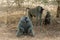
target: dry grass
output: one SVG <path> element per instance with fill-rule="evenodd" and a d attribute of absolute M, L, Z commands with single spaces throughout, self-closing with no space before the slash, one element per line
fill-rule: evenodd
<path fill-rule="evenodd" d="M 7 23 L 7 25 L 2 25 L 2 27 L 0 27 L 0 40 L 60 40 L 60 24 L 54 23 L 53 25 L 53 23 L 50 25 L 45 26 L 45 24 L 44 26 L 43 24 L 41 30 L 40 31 L 40 28 L 41 26 L 37 25 L 39 26 L 35 26 L 34 24 L 35 37 L 31 37 L 27 35 L 24 36 L 24 35 L 18 38 L 17 36 L 16 38 L 16 32 L 18 23 L 21 17 L 24 16 L 24 11 L 17 11 L 10 14 L 7 14 L 7 22 L 6 20 L 6 16 L 0 17 L 0 23 L 3 22 L 2 24 L 5 23 Z M 39 32 L 41 31 L 42 30 L 42 32 Z M 54 22 L 55 22 L 55 21 L 54 20 Z M 35 25 L 35 22 L 34 23 Z"/>

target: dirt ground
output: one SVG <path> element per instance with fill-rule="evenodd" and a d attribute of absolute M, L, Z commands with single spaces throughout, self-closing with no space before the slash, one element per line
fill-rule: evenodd
<path fill-rule="evenodd" d="M 0 25 L 0 40 L 60 40 L 60 23 L 56 23 L 55 21 L 53 22 L 49 25 L 43 25 L 42 23 L 42 26 L 37 25 L 39 26 L 35 26 L 35 21 L 33 22 L 34 26 L 33 28 L 35 33 L 35 35 L 36 36 L 32 37 L 28 35 L 23 35 L 19 37 L 16 37 L 16 33 L 18 22 L 20 18 L 20 16 L 24 15 L 23 14 L 19 14 L 15 15 L 17 14 L 13 15 L 8 14 L 7 17 L 7 24 L 5 23 L 4 25 L 4 22 L 1 22 Z M 1 20 L 0 18 L 0 21 L 2 21 L 6 19 Z M 9 17 L 9 15 L 10 15 L 10 16 Z M 60 21 L 60 18 L 59 19 Z M 2 23 L 2 24 L 1 25 L 1 23 Z"/>
<path fill-rule="evenodd" d="M 0 28 L 0 40 L 60 40 L 60 24 L 54 25 L 50 25 L 46 26 L 42 25 L 42 29 L 41 30 L 43 31 L 40 31 L 40 26 L 36 26 L 38 27 L 34 26 L 35 37 L 32 37 L 28 35 L 23 35 L 19 37 L 16 37 L 16 30 L 13 26 L 17 27 L 16 26 L 15 24 L 13 25 L 11 25 L 8 27 L 4 25 L 1 27 Z"/>

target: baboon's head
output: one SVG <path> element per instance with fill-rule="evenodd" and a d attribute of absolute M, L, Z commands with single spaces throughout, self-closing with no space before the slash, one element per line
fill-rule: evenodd
<path fill-rule="evenodd" d="M 42 13 L 44 9 L 40 6 L 37 6 L 37 8 L 38 12 Z"/>
<path fill-rule="evenodd" d="M 23 24 L 25 24 L 29 22 L 29 21 L 28 17 L 24 16 L 23 16 L 21 21 L 22 21 Z"/>
<path fill-rule="evenodd" d="M 47 12 L 48 16 L 50 13 L 48 10 Z"/>
<path fill-rule="evenodd" d="M 50 13 L 51 12 L 47 11 L 47 15 L 49 18 L 50 14 Z"/>
<path fill-rule="evenodd" d="M 28 17 L 25 17 L 26 24 L 27 23 L 29 22 Z"/>

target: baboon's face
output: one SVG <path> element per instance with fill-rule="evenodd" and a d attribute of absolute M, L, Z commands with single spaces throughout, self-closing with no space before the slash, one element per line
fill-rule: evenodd
<path fill-rule="evenodd" d="M 24 17 L 24 20 L 23 18 L 22 22 L 25 26 L 29 21 L 27 17 Z"/>
<path fill-rule="evenodd" d="M 38 6 L 37 9 L 40 13 L 41 12 L 44 10 L 41 6 Z"/>
<path fill-rule="evenodd" d="M 35 8 L 38 12 L 41 11 L 45 10 L 40 6 L 36 6 L 38 7 L 34 8 L 35 11 Z M 28 6 L 26 9 L 30 9 Z"/>

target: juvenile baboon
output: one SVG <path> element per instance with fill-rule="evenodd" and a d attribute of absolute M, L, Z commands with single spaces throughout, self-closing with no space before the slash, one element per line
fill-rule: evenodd
<path fill-rule="evenodd" d="M 50 12 L 48 11 L 45 17 L 44 21 L 44 25 L 50 24 L 51 18 Z"/>
<path fill-rule="evenodd" d="M 23 34 L 28 34 L 32 36 L 34 36 L 33 30 L 33 26 L 31 20 L 30 21 L 29 17 L 25 16 L 23 16 L 19 22 L 17 34 L 17 36 L 21 36 Z"/>
<path fill-rule="evenodd" d="M 36 23 L 37 21 L 36 26 L 38 23 L 38 16 L 40 19 L 40 26 L 41 24 L 42 18 L 41 20 L 43 10 L 44 10 L 41 6 L 37 6 L 37 7 L 30 9 L 31 8 L 27 8 L 28 10 L 28 15 L 31 20 L 33 16 L 36 17 Z"/>

